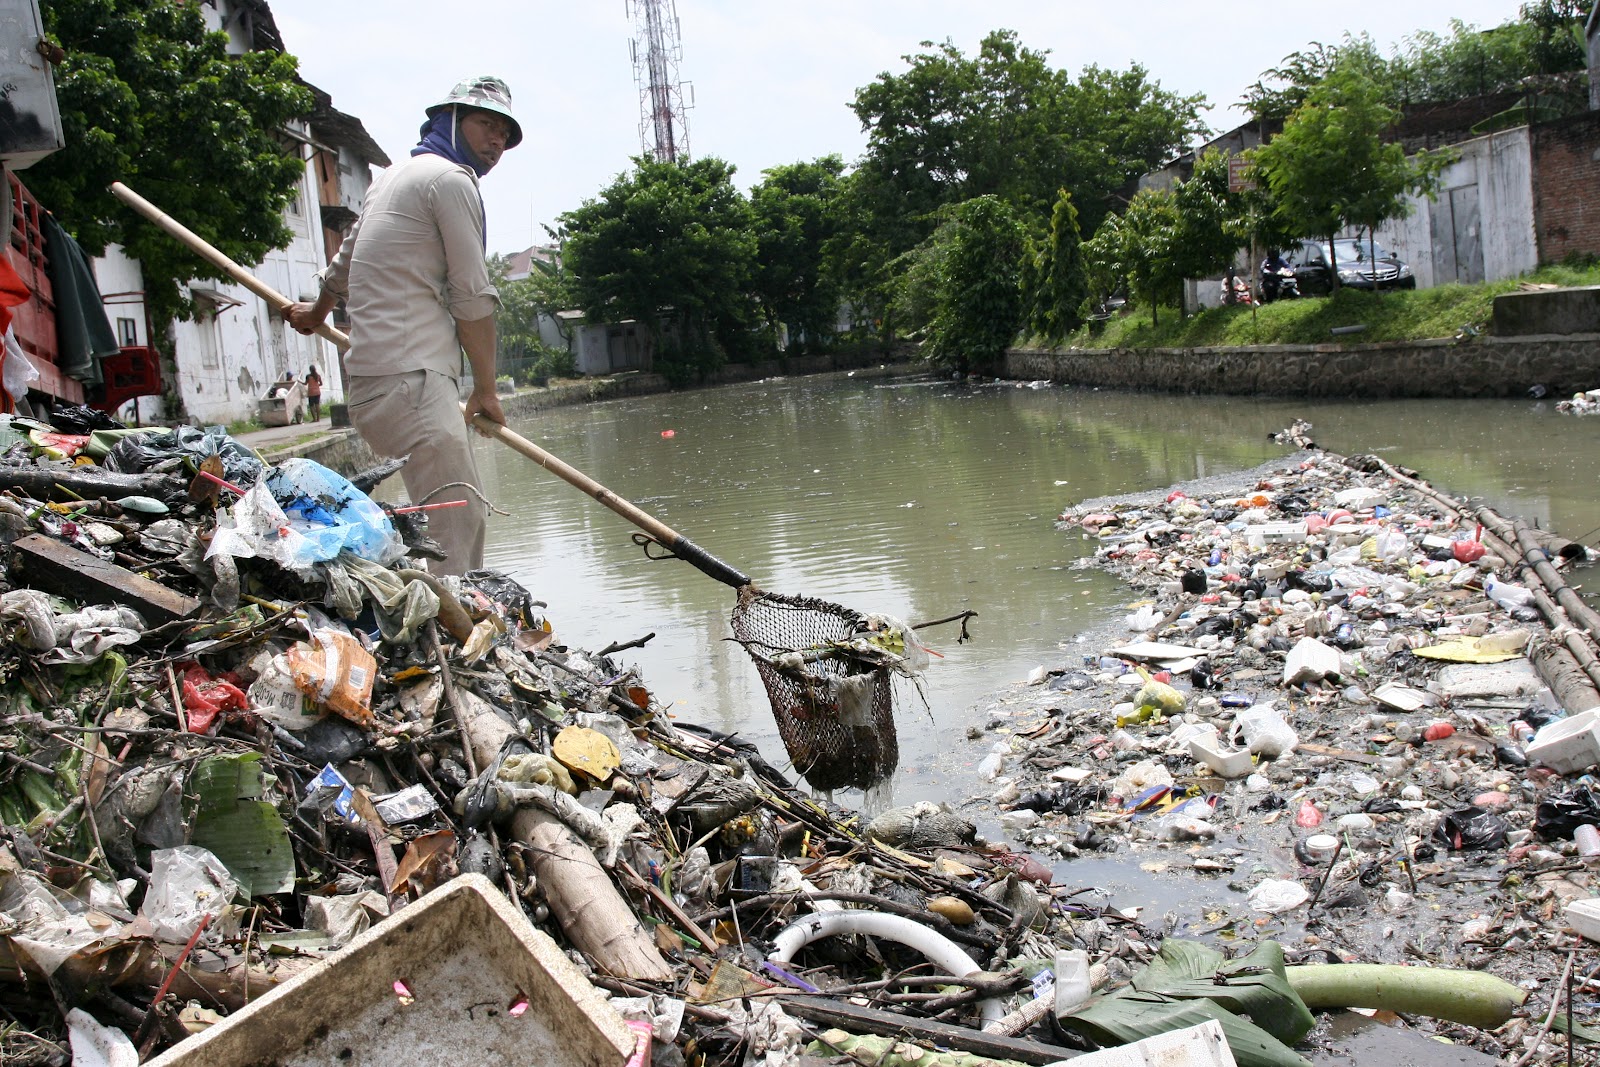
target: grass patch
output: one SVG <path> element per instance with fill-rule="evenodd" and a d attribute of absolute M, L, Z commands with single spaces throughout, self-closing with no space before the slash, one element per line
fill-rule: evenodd
<path fill-rule="evenodd" d="M 1420 290 L 1376 293 L 1342 288 L 1335 296 L 1282 301 L 1256 308 L 1242 307 L 1207 309 L 1183 319 L 1175 307 L 1161 307 L 1159 324 L 1152 326 L 1147 306 L 1105 322 L 1091 324 L 1068 338 L 1061 347 L 1082 348 L 1176 348 L 1289 344 L 1363 343 L 1455 337 L 1466 326 L 1480 333 L 1488 333 L 1494 296 L 1515 291 L 1524 282 L 1570 286 L 1600 285 L 1600 267 L 1555 266 L 1543 268 L 1526 277 L 1476 285 L 1449 285 Z M 1359 325 L 1367 328 L 1358 334 L 1338 336 L 1329 333 L 1332 328 Z"/>

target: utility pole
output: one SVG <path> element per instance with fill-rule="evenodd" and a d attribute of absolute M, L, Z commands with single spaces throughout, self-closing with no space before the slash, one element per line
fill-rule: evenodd
<path fill-rule="evenodd" d="M 640 93 L 640 135 L 643 154 L 661 162 L 671 162 L 690 158 L 686 109 L 693 106 L 692 85 L 688 104 L 684 97 L 685 84 L 679 80 L 678 67 L 682 54 L 680 28 L 674 0 L 625 0 L 625 7 L 634 22 L 636 35 L 629 41 L 635 81 Z"/>

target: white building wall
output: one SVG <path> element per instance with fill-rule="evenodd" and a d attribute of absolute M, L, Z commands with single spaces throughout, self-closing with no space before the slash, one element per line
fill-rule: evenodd
<path fill-rule="evenodd" d="M 314 362 L 324 378 L 324 405 L 340 401 L 344 395 L 334 346 L 320 337 L 304 337 L 294 330 L 263 300 L 239 284 L 195 282 L 190 289 L 215 291 L 225 297 L 213 313 L 174 324 L 172 357 L 177 367 L 176 387 L 190 421 L 202 424 L 226 424 L 254 417 L 257 402 L 271 384 L 290 370 L 300 379 Z M 309 163 L 301 178 L 297 201 L 285 211 L 284 220 L 294 237 L 287 249 L 272 251 L 262 263 L 246 268 L 262 282 L 292 299 L 313 298 L 316 289 L 313 277 L 325 264 L 323 233 L 317 203 L 315 175 Z"/>
<path fill-rule="evenodd" d="M 1480 243 L 1484 281 L 1494 281 L 1518 276 L 1537 267 L 1537 243 L 1534 221 L 1531 142 L 1527 126 L 1456 144 L 1459 159 L 1444 169 L 1435 199 L 1409 197 L 1410 212 L 1405 218 L 1392 220 L 1377 230 L 1378 241 L 1411 265 L 1421 289 L 1456 281 L 1455 275 L 1441 277 L 1442 268 L 1453 260 L 1450 252 L 1440 248 L 1440 242 L 1449 241 L 1452 230 L 1451 193 L 1476 188 L 1479 224 L 1475 235 Z"/>

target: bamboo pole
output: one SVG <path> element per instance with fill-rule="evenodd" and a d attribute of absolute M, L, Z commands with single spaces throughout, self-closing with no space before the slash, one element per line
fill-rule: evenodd
<path fill-rule="evenodd" d="M 519 808 L 511 823 L 513 837 L 530 845 L 533 868 L 551 910 L 567 937 L 601 972 L 627 979 L 670 982 L 673 972 L 592 851 L 558 818 L 535 808 Z M 484 700 L 468 690 L 456 690 L 460 705 L 457 710 L 465 742 L 471 746 L 480 767 L 492 766 L 504 743 L 516 733 Z"/>
<path fill-rule="evenodd" d="M 1464 502 L 1450 496 L 1378 459 L 1377 463 L 1386 474 L 1413 491 L 1462 516 L 1476 520 L 1484 527 L 1486 544 L 1509 562 L 1518 558 L 1531 565 L 1536 582 L 1531 584 L 1535 606 L 1552 630 L 1552 651 L 1534 659 L 1541 675 L 1566 708 L 1580 710 L 1600 705 L 1600 655 L 1595 654 L 1600 640 L 1600 616 L 1588 608 L 1548 562 L 1546 549 L 1533 537 L 1529 547 L 1519 547 L 1516 526 L 1486 506 L 1472 509 Z M 1568 605 L 1576 607 L 1585 622 L 1577 626 Z"/>

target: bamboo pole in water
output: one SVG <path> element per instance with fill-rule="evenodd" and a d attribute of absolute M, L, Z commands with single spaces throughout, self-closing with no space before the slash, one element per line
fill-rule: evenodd
<path fill-rule="evenodd" d="M 1508 562 L 1520 558 L 1532 567 L 1534 604 L 1553 631 L 1551 643 L 1533 659 L 1540 674 L 1564 707 L 1576 711 L 1600 706 L 1600 655 L 1595 654 L 1600 640 L 1600 616 L 1587 607 L 1549 563 L 1547 550 L 1532 537 L 1520 548 L 1516 525 L 1484 505 L 1475 509 L 1378 459 L 1379 467 L 1392 478 L 1446 508 L 1482 524 L 1491 547 Z"/>

